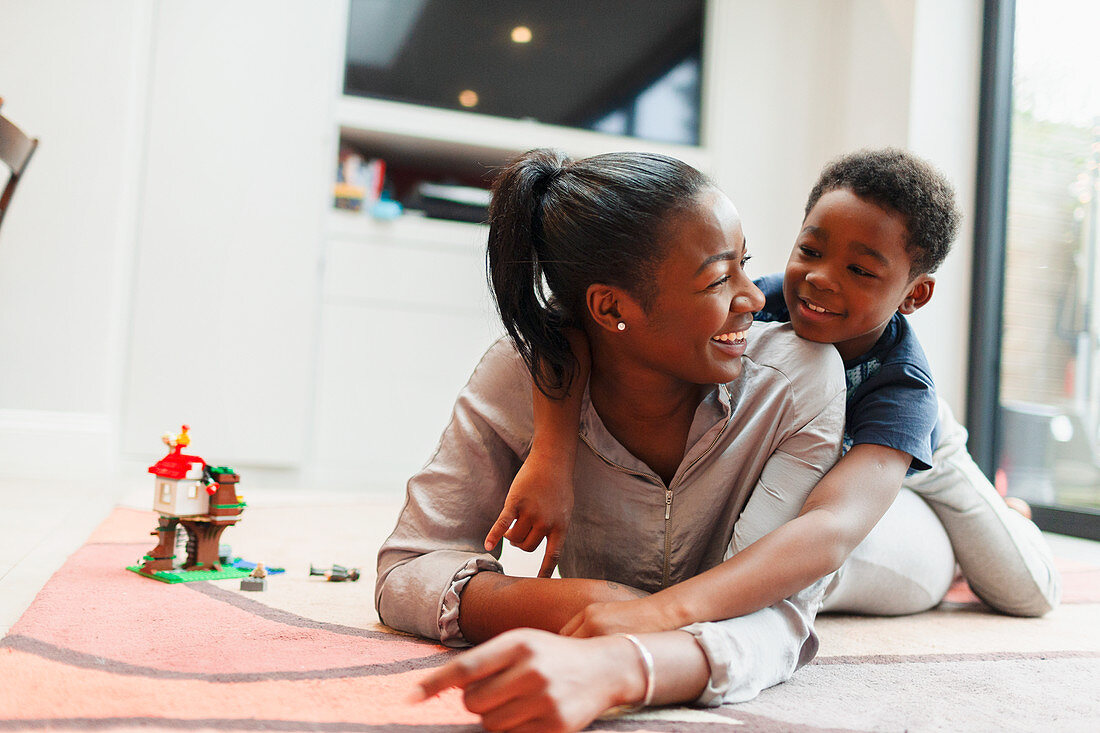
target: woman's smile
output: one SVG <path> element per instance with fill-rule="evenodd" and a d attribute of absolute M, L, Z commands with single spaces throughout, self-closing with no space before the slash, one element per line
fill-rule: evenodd
<path fill-rule="evenodd" d="M 731 325 L 728 330 L 710 338 L 711 343 L 723 353 L 733 358 L 740 358 L 744 354 L 747 343 L 746 336 L 752 321 L 742 317 L 738 322 Z"/>
<path fill-rule="evenodd" d="M 741 332 L 734 334 L 724 334 L 723 337 L 716 337 L 711 339 L 711 343 L 718 349 L 725 354 L 734 358 L 740 358 L 744 354 L 746 346 L 745 334 Z"/>

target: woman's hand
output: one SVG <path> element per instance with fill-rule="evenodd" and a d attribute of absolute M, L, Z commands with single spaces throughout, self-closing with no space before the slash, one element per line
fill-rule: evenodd
<path fill-rule="evenodd" d="M 598 639 L 572 639 L 533 629 L 517 629 L 501 635 L 463 654 L 424 678 L 411 699 L 416 703 L 451 687 L 463 688 L 466 709 L 481 716 L 483 726 L 489 731 L 560 732 L 580 730 L 607 709 L 640 700 L 645 695 L 646 681 L 636 651 L 628 641 L 620 637 L 606 637 Z"/>
<path fill-rule="evenodd" d="M 680 620 L 674 612 L 660 603 L 657 594 L 630 600 L 592 603 L 576 615 L 561 628 L 560 634 L 573 637 L 592 637 L 618 633 L 642 633 L 675 630 L 690 622 L 686 620 Z"/>

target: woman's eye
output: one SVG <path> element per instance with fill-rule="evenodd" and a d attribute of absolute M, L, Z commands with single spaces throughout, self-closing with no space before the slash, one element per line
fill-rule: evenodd
<path fill-rule="evenodd" d="M 746 267 L 748 262 L 752 259 L 752 255 L 744 255 L 740 261 L 740 266 L 743 270 Z"/>
<path fill-rule="evenodd" d="M 708 286 L 708 289 L 716 289 L 720 287 L 730 280 L 730 276 L 726 275 L 721 278 Z"/>

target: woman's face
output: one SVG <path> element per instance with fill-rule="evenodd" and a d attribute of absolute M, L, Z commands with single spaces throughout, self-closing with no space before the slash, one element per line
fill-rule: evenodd
<path fill-rule="evenodd" d="M 744 266 L 749 257 L 739 215 L 731 201 L 717 189 L 707 189 L 700 194 L 696 208 L 680 215 L 669 227 L 665 245 L 667 253 L 656 274 L 656 294 L 640 325 L 631 335 L 639 358 L 652 367 L 691 384 L 725 383 L 737 379 L 741 373 L 746 334 L 753 321 L 753 313 L 764 306 L 764 296 L 747 275 Z"/>

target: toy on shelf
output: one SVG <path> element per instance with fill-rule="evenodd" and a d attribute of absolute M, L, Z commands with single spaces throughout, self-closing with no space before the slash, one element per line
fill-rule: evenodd
<path fill-rule="evenodd" d="M 348 568 L 334 564 L 331 569 L 316 568 L 311 563 L 309 572 L 310 576 L 322 576 L 328 581 L 332 582 L 355 581 L 359 579 L 360 575 L 357 568 Z"/>
<path fill-rule="evenodd" d="M 219 553 L 219 540 L 225 529 L 237 523 L 247 503 L 235 492 L 239 477 L 231 468 L 210 466 L 202 458 L 182 452 L 190 443 L 189 426 L 183 425 L 179 434 L 165 434 L 162 438 L 170 452 L 147 470 L 156 476 L 154 483 L 153 509 L 160 514 L 158 527 L 151 534 L 158 537 L 158 543 L 144 558 L 143 565 L 127 568 L 142 575 L 166 582 L 236 578 L 248 575 L 251 570 L 224 565 Z M 181 527 L 187 532 L 186 557 L 181 571 L 176 569 L 175 557 L 177 530 Z"/>

